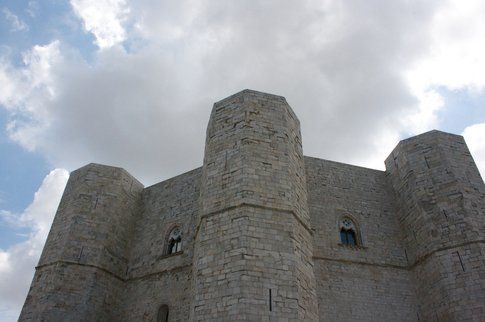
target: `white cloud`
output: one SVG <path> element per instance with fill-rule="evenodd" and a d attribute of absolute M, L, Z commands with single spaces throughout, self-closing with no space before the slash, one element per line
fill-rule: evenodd
<path fill-rule="evenodd" d="M 29 30 L 29 28 L 27 24 L 23 21 L 16 15 L 9 10 L 10 9 L 3 7 L 2 11 L 6 19 L 11 25 L 11 31 L 25 31 Z"/>
<path fill-rule="evenodd" d="M 16 321 L 26 296 L 34 273 L 34 268 L 37 264 L 51 224 L 69 175 L 67 171 L 63 169 L 54 169 L 44 179 L 40 187 L 35 194 L 34 199 L 30 205 L 20 214 L 13 214 L 6 211 L 1 212 L 0 219 L 13 226 L 30 228 L 30 232 L 26 241 L 14 245 L 5 250 L 0 250 L 0 321 Z"/>
<path fill-rule="evenodd" d="M 444 104 L 443 99 L 436 89 L 442 87 L 451 90 L 465 89 L 471 92 L 480 92 L 485 90 L 485 34 L 485 2 L 480 0 L 449 0 L 434 13 L 429 30 L 430 40 L 426 54 L 413 62 L 412 67 L 406 73 L 411 92 L 419 99 L 420 103 L 419 111 L 407 120 L 412 133 L 419 133 L 436 127 L 439 123 L 436 117 L 437 113 Z"/>
<path fill-rule="evenodd" d="M 9 258 L 9 254 L 8 252 L 0 251 L 0 272 L 4 272 L 9 271 L 11 270 Z"/>
<path fill-rule="evenodd" d="M 416 97 L 419 101 L 418 110 L 403 117 L 403 123 L 407 125 L 408 130 L 410 134 L 419 134 L 439 127 L 439 121 L 437 115 L 438 111 L 444 106 L 444 100 L 440 94 L 434 89 L 429 89 L 430 86 L 413 92 Z"/>
<path fill-rule="evenodd" d="M 29 1 L 27 6 L 26 11 L 29 15 L 30 16 L 34 18 L 35 17 L 38 15 L 40 8 L 39 4 L 37 1 L 31 0 L 33 1 Z"/>
<path fill-rule="evenodd" d="M 201 165 L 206 122 L 213 102 L 244 88 L 250 88 L 285 95 L 301 120 L 305 154 L 383 169 L 383 160 L 401 137 L 440 127 L 437 115 L 444 103 L 435 86 L 452 86 L 431 75 L 435 69 L 447 69 L 440 65 L 428 70 L 422 65 L 432 57 L 442 57 L 445 46 L 454 48 L 455 44 L 439 35 L 449 21 L 444 18 L 452 14 L 454 3 L 394 1 L 390 3 L 322 1 L 243 2 L 199 1 L 156 2 L 141 0 L 129 3 L 116 1 L 72 1 L 72 6 L 99 41 L 107 41 L 88 63 L 57 42 L 33 48 L 26 56 L 24 68 L 14 68 L 5 63 L 0 65 L 0 101 L 13 111 L 22 111 L 24 118 L 11 117 L 9 136 L 28 149 L 36 150 L 46 156 L 54 166 L 72 169 L 92 161 L 122 166 L 148 184 Z M 453 27 L 475 21 L 483 15 L 468 9 L 461 19 L 453 19 Z M 469 41 L 455 45 L 473 45 L 482 31 L 474 31 Z M 120 37 L 98 31 L 106 27 Z M 114 44 L 125 39 L 128 50 Z M 123 21 L 130 21 L 127 30 L 123 29 Z M 469 86 L 478 82 L 470 78 Z"/>
<path fill-rule="evenodd" d="M 101 49 L 110 47 L 122 42 L 126 39 L 126 33 L 123 24 L 129 11 L 128 7 L 125 0 L 71 0 L 71 4 L 75 13 L 83 20 L 85 30 L 92 33 L 96 39 L 96 43 Z"/>
<path fill-rule="evenodd" d="M 432 37 L 430 53 L 417 64 L 416 72 L 420 80 L 426 84 L 443 85 L 451 89 L 459 89 L 467 87 L 471 89 L 482 90 L 485 86 L 485 62 L 483 58 L 485 54 L 485 2 L 478 0 L 469 0 L 465 1 L 451 0 L 439 11 L 435 15 L 431 31 Z"/>
<path fill-rule="evenodd" d="M 482 178 L 485 178 L 485 123 L 480 123 L 469 126 L 464 130 L 463 135 L 481 174 Z"/>
<path fill-rule="evenodd" d="M 59 62 L 60 56 L 59 41 L 54 41 L 49 44 L 44 46 L 35 45 L 30 51 L 23 54 L 23 58 L 24 68 L 15 68 L 4 60 L 0 60 L 0 104 L 10 112 L 13 117 L 7 128 L 11 138 L 18 142 L 29 150 L 34 150 L 36 146 L 36 141 L 43 132 L 47 130 L 50 121 L 52 117 L 48 108 L 49 102 L 53 101 L 55 97 L 55 90 L 56 85 L 53 78 L 52 66 Z"/>
<path fill-rule="evenodd" d="M 374 139 L 382 133 L 391 133 L 390 137 L 396 137 L 403 128 L 401 120 L 403 114 L 418 110 L 417 100 L 409 91 L 401 71 L 423 53 L 422 49 L 428 40 L 426 34 L 416 32 L 425 29 L 433 12 L 428 4 L 410 8 L 407 1 L 372 6 L 355 3 L 309 1 L 304 4 L 288 1 L 276 3 L 262 1 L 244 2 L 185 1 L 153 3 L 149 1 L 131 3 L 130 18 L 145 41 L 138 43 L 133 39 L 128 52 L 116 45 L 98 52 L 93 63 L 87 63 L 76 57 L 65 57 L 52 63 L 48 80 L 52 79 L 54 98 L 46 100 L 43 92 L 37 92 L 22 102 L 32 110 L 31 124 L 13 125 L 10 136 L 27 147 L 36 149 L 48 157 L 54 165 L 71 169 L 93 161 L 123 166 L 147 184 L 200 165 L 202 161 L 205 127 L 213 102 L 244 88 L 251 88 L 285 95 L 302 122 L 305 152 L 310 155 L 380 167 L 385 157 Z M 79 12 L 92 7 L 94 3 L 72 2 Z M 19 92 L 20 82 L 12 85 L 12 93 Z M 23 71 L 31 73 L 28 64 Z"/>
<path fill-rule="evenodd" d="M 55 92 L 51 71 L 52 65 L 57 62 L 60 56 L 59 41 L 54 41 L 44 46 L 36 45 L 29 51 L 25 52 L 22 56 L 25 68 L 15 68 L 11 65 L 4 58 L 0 60 L 0 81 L 2 86 L 0 88 L 0 103 L 7 109 L 18 111 L 27 110 L 31 113 L 34 109 L 30 107 L 30 99 L 33 97 L 44 97 L 49 100 L 53 99 Z"/>

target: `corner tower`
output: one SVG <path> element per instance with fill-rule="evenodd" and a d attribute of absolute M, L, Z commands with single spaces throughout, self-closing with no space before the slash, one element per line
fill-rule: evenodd
<path fill-rule="evenodd" d="M 195 239 L 194 270 L 195 296 L 191 314 L 194 320 L 255 320 L 266 321 L 284 319 L 288 320 L 317 321 L 317 304 L 312 256 L 312 244 L 299 121 L 283 97 L 247 90 L 245 90 L 214 104 L 207 131 L 200 200 L 200 216 Z"/>
<path fill-rule="evenodd" d="M 485 273 L 485 187 L 463 137 L 437 131 L 432 131 L 409 139 L 401 141 L 386 161 L 386 168 L 397 196 L 398 206 L 398 216 L 404 235 L 408 262 L 415 278 L 421 321 L 477 321 L 485 315 L 483 304 L 485 291 L 483 280 Z"/>
<path fill-rule="evenodd" d="M 19 319 L 21 321 L 111 321 L 121 319 L 117 314 L 117 310 L 124 286 L 128 263 L 127 254 L 143 186 L 123 169 L 95 164 L 90 164 L 71 173 L 46 242 L 27 297 Z"/>

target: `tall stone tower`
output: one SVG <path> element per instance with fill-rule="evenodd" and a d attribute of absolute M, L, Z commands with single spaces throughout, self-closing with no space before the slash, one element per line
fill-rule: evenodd
<path fill-rule="evenodd" d="M 273 321 L 282 320 L 317 321 L 317 304 L 312 257 L 312 236 L 307 201 L 306 183 L 299 122 L 284 97 L 245 90 L 214 104 L 208 127 L 202 176 L 200 203 L 200 216 L 195 238 L 194 265 L 194 290 L 195 296 L 191 313 L 194 320 L 207 321 L 234 320 L 243 321 Z"/>
<path fill-rule="evenodd" d="M 401 224 L 409 265 L 415 279 L 421 321 L 477 321 L 483 318 L 485 262 L 485 229 L 483 218 L 485 211 L 485 194 L 483 182 L 476 166 L 462 137 L 438 131 L 432 131 L 400 142 L 386 161 L 386 167 L 397 195 L 398 217 Z"/>
<path fill-rule="evenodd" d="M 118 319 L 113 308 L 118 306 L 121 299 L 119 295 L 124 286 L 128 262 L 127 254 L 141 193 L 143 186 L 122 168 L 90 164 L 71 173 L 42 254 L 28 295 L 19 320 L 48 321 L 112 321 Z"/>

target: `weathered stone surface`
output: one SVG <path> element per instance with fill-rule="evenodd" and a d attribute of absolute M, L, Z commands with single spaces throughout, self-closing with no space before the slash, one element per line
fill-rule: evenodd
<path fill-rule="evenodd" d="M 41 320 L 46 321 L 75 320 L 114 320 L 117 312 L 111 307 L 117 307 L 121 300 L 120 293 L 123 289 L 128 267 L 128 254 L 136 219 L 139 215 L 140 199 L 143 186 L 123 169 L 94 164 L 90 164 L 71 173 L 42 254 L 25 304 L 19 320 Z"/>
<path fill-rule="evenodd" d="M 317 279 L 317 291 L 319 303 L 319 316 L 322 321 L 345 321 L 356 320 L 379 321 L 415 321 L 417 317 L 416 299 L 402 241 L 392 190 L 388 182 L 385 172 L 347 165 L 335 162 L 306 157 L 305 161 L 308 186 L 309 204 L 314 232 L 314 243 L 315 275 Z M 361 243 L 358 247 L 349 247 L 341 244 L 338 223 L 343 216 L 349 216 L 358 223 Z"/>
<path fill-rule="evenodd" d="M 417 296 L 420 304 L 419 310 L 424 320 L 457 321 L 477 321 L 485 318 L 485 255 L 484 251 L 485 231 L 485 189 L 482 179 L 466 145 L 463 137 L 438 131 L 432 131 L 409 139 L 401 141 L 386 161 L 386 167 L 397 198 L 397 216 L 402 227 L 403 237 L 409 260 L 410 269 L 416 281 Z"/>
<path fill-rule="evenodd" d="M 485 186 L 462 137 L 437 131 L 433 131 L 402 141 L 386 160 L 386 172 L 303 156 L 299 122 L 284 97 L 245 90 L 215 103 L 209 123 L 203 167 L 146 188 L 122 169 L 94 164 L 88 165 L 72 173 L 60 204 L 20 318 L 24 321 L 156 321 L 159 307 L 168 305 L 168 321 L 480 321 L 485 318 Z M 356 231 L 357 246 L 342 245 L 340 231 L 345 218 L 351 221 Z M 170 232 L 176 228 L 182 233 L 182 251 L 167 255 Z"/>
<path fill-rule="evenodd" d="M 245 90 L 215 104 L 213 109 L 208 127 L 200 196 L 201 211 L 198 233 L 196 237 L 194 264 L 195 293 L 193 319 L 203 321 L 228 320 L 294 320 L 317 321 L 317 305 L 313 267 L 310 221 L 308 210 L 304 163 L 301 144 L 299 122 L 284 97 Z"/>

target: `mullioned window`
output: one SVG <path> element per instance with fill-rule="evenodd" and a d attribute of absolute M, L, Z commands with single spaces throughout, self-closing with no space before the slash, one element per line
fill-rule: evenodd
<path fill-rule="evenodd" d="M 181 229 L 178 227 L 174 227 L 170 232 L 168 236 L 166 254 L 173 254 L 182 251 L 182 236 Z"/>
<path fill-rule="evenodd" d="M 340 236 L 340 238 L 341 244 L 354 247 L 356 246 L 360 246 L 359 237 L 357 227 L 353 220 L 347 217 L 343 217 L 339 224 Z"/>

